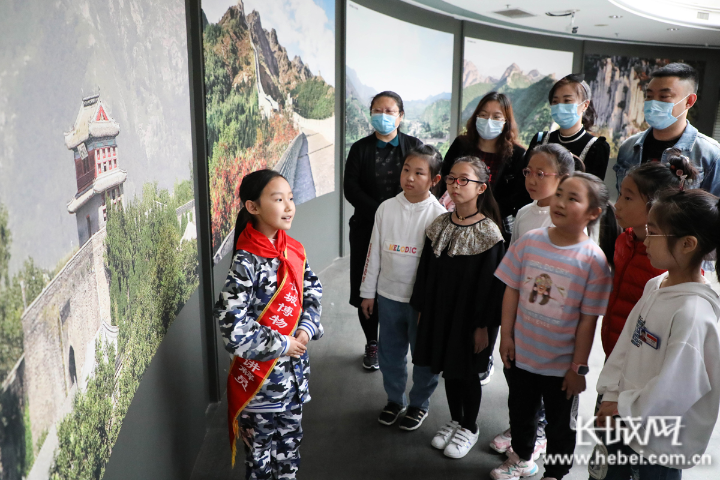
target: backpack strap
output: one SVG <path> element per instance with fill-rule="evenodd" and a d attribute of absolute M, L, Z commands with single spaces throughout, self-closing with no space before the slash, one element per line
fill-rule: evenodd
<path fill-rule="evenodd" d="M 584 163 L 586 155 L 593 144 L 597 141 L 598 137 L 593 136 L 586 145 L 579 157 L 580 160 Z"/>

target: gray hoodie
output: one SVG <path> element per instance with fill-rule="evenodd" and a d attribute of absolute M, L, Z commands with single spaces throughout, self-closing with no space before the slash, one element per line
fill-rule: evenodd
<path fill-rule="evenodd" d="M 597 389 L 605 401 L 617 401 L 620 417 L 641 417 L 643 424 L 642 438 L 648 426 L 648 417 L 682 417 L 678 446 L 673 444 L 672 435 L 650 434 L 647 445 L 641 445 L 636 438 L 628 445 L 652 462 L 676 468 L 689 468 L 699 461 L 697 457 L 705 451 L 717 419 L 720 402 L 720 336 L 718 330 L 718 319 L 720 315 L 720 299 L 708 284 L 686 283 L 660 289 L 661 282 L 667 277 L 667 272 L 648 281 L 642 297 L 630 313 L 616 346 L 606 363 L 599 378 Z M 671 458 L 664 454 L 683 454 L 686 462 L 682 464 L 677 457 Z"/>

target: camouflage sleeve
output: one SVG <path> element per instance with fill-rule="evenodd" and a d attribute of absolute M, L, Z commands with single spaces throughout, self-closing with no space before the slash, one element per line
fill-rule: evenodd
<path fill-rule="evenodd" d="M 324 330 L 320 322 L 321 312 L 322 284 L 306 262 L 303 285 L 303 311 L 298 328 L 306 331 L 311 339 L 317 340 L 323 336 Z"/>
<path fill-rule="evenodd" d="M 285 354 L 287 347 L 287 339 L 278 332 L 259 324 L 248 313 L 249 306 L 253 297 L 257 295 L 258 272 L 255 263 L 255 256 L 243 251 L 238 251 L 234 259 L 224 286 L 214 310 L 214 315 L 218 322 L 225 345 L 226 350 L 236 356 L 263 361 L 280 357 Z"/>

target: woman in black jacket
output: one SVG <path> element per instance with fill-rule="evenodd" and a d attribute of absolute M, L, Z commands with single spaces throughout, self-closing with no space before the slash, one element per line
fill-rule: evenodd
<path fill-rule="evenodd" d="M 376 211 L 382 202 L 395 196 L 402 190 L 400 186 L 400 174 L 405 156 L 411 149 L 422 144 L 419 139 L 403 134 L 398 128 L 404 116 L 403 100 L 395 92 L 385 91 L 376 95 L 371 102 L 371 123 L 376 132 L 357 141 L 351 146 L 345 167 L 344 186 L 345 197 L 354 208 L 354 213 L 350 220 L 350 304 L 358 309 L 358 316 L 366 338 L 366 346 L 363 366 L 370 371 L 379 369 L 377 354 L 378 326 L 377 303 L 370 318 L 366 319 L 361 309 L 360 287 Z"/>
<path fill-rule="evenodd" d="M 532 201 L 527 192 L 522 171 L 525 166 L 524 159 L 525 149 L 517 143 L 518 132 L 514 119 L 512 105 L 508 97 L 502 93 L 490 92 L 481 99 L 466 125 L 466 133 L 457 137 L 445 155 L 441 175 L 446 176 L 450 171 L 455 160 L 463 156 L 474 156 L 480 158 L 490 169 L 490 186 L 499 206 L 504 225 L 500 226 L 507 241 L 509 241 L 514 217 L 519 209 Z M 446 189 L 446 182 L 440 182 L 438 194 L 442 194 Z"/>

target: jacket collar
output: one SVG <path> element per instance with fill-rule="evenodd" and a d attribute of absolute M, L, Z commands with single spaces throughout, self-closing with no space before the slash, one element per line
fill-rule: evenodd
<path fill-rule="evenodd" d="M 682 151 L 690 152 L 693 148 L 699 131 L 688 122 L 687 120 L 686 127 L 674 147 Z M 641 147 L 644 143 L 647 137 L 654 128 L 650 127 L 638 137 L 633 147 L 636 149 Z"/>

